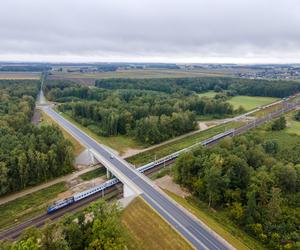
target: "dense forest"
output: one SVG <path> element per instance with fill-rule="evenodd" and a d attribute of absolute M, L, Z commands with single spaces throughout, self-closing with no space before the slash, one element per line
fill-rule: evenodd
<path fill-rule="evenodd" d="M 97 80 L 95 84 L 97 87 L 107 89 L 136 89 L 151 90 L 169 93 L 179 92 L 188 93 L 192 91 L 198 93 L 210 90 L 221 91 L 227 91 L 232 95 L 236 95 L 263 96 L 278 97 L 282 98 L 296 93 L 300 91 L 300 83 L 292 81 L 274 80 L 247 79 L 223 77 L 203 77 L 199 78 L 174 78 L 152 79 L 105 79 Z"/>
<path fill-rule="evenodd" d="M 193 195 L 215 209 L 224 211 L 237 225 L 262 242 L 270 249 L 300 249 L 300 138 L 295 142 L 280 143 L 270 135 L 277 132 L 258 131 L 249 133 L 232 139 L 226 139 L 213 148 L 201 148 L 181 156 L 177 159 L 174 171 L 176 181 L 190 190 Z"/>
<path fill-rule="evenodd" d="M 24 231 L 19 240 L 15 242 L 4 241 L 0 243 L 0 250 L 7 250 L 26 249 L 35 250 L 77 250 L 88 249 L 86 250 L 99 249 L 107 250 L 110 249 L 129 249 L 130 245 L 130 241 L 126 232 L 122 226 L 120 218 L 120 210 L 114 205 L 110 205 L 104 201 L 100 201 L 91 205 L 84 211 L 76 215 L 68 216 L 56 223 L 48 224 L 41 229 L 34 228 L 30 228 Z"/>
<path fill-rule="evenodd" d="M 90 88 L 82 86 L 69 82 L 50 81 L 46 82 L 44 90 L 48 99 L 64 103 L 59 106 L 59 110 L 68 114 L 78 122 L 87 127 L 96 133 L 103 136 L 124 135 L 133 136 L 143 143 L 148 144 L 154 144 L 196 129 L 197 125 L 197 116 L 206 115 L 211 115 L 214 117 L 221 117 L 234 114 L 233 106 L 220 98 L 201 98 L 196 94 L 192 92 L 179 92 L 167 93 L 163 91 L 146 90 L 138 89 L 128 89 L 107 90 L 99 88 Z"/>
<path fill-rule="evenodd" d="M 34 111 L 35 103 L 35 99 L 39 91 L 40 81 L 14 80 L 1 80 L 0 83 L 0 195 L 19 190 L 69 172 L 72 170 L 73 154 L 73 150 L 71 145 L 63 136 L 59 128 L 51 126 L 45 126 L 39 127 L 31 124 L 31 119 Z"/>

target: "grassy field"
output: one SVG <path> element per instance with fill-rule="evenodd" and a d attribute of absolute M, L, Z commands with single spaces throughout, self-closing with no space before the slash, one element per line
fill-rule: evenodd
<path fill-rule="evenodd" d="M 192 249 L 190 245 L 168 224 L 151 208 L 140 198 L 136 198 L 123 212 L 121 219 L 123 224 L 126 228 L 130 236 L 133 240 L 133 249 L 143 250 L 147 250 L 184 249 Z"/>
<path fill-rule="evenodd" d="M 86 181 L 102 176 L 106 174 L 106 170 L 105 167 L 100 167 L 96 169 L 88 172 L 79 176 L 82 180 Z"/>
<path fill-rule="evenodd" d="M 294 112 L 290 113 L 285 116 L 287 121 L 287 128 L 284 130 L 289 134 L 295 134 L 300 135 L 300 121 L 296 121 L 294 118 L 294 115 L 299 111 Z"/>
<path fill-rule="evenodd" d="M 274 102 L 279 99 L 268 97 L 263 97 L 245 96 L 235 96 L 228 100 L 229 103 L 233 105 L 234 109 L 240 108 L 238 107 L 241 106 L 246 110 L 248 111 L 253 109 L 259 106 L 265 105 Z"/>
<path fill-rule="evenodd" d="M 69 116 L 67 114 L 60 112 L 60 116 L 61 115 L 66 119 L 74 124 L 83 131 L 91 137 L 100 143 L 105 145 L 119 152 L 119 153 L 123 153 L 126 149 L 131 148 L 135 148 L 140 149 L 138 148 L 143 148 L 143 146 L 132 138 L 125 136 L 120 135 L 118 136 L 105 137 L 97 135 L 91 131 L 86 127 L 83 126 L 77 122 Z"/>
<path fill-rule="evenodd" d="M 199 93 L 198 96 L 200 97 L 204 97 L 213 98 L 217 93 L 213 91 L 209 91 L 207 92 Z"/>
<path fill-rule="evenodd" d="M 272 112 L 282 108 L 283 107 L 281 103 L 274 105 L 270 107 L 262 109 L 251 114 L 251 116 L 253 116 L 257 118 L 260 118 L 267 115 Z"/>
<path fill-rule="evenodd" d="M 9 79 L 14 79 L 18 80 L 21 79 L 36 80 L 40 79 L 41 75 L 40 73 L 30 72 L 0 72 L 0 79 L 8 80 Z"/>
<path fill-rule="evenodd" d="M 0 230 L 2 230 L 17 223 L 20 223 L 25 220 L 33 217 L 46 211 L 46 208 L 58 194 L 67 190 L 65 183 L 62 182 L 41 190 L 17 199 L 13 201 L 0 205 Z"/>
<path fill-rule="evenodd" d="M 237 249 L 241 250 L 252 249 L 259 250 L 264 248 L 259 242 L 252 238 L 240 229 L 221 212 L 215 212 L 208 209 L 207 205 L 197 200 L 190 198 L 185 199 L 169 191 L 165 190 L 166 193 L 177 202 L 187 209 L 218 234 L 233 246 Z"/>
<path fill-rule="evenodd" d="M 86 148 L 76 140 L 73 136 L 68 133 L 65 129 L 61 128 L 62 131 L 64 135 L 64 137 L 70 141 L 74 147 L 74 152 L 75 156 L 77 156 Z M 42 120 L 41 125 L 46 124 L 56 124 L 56 125 L 58 124 L 54 121 L 47 115 L 43 112 L 41 112 L 42 116 Z"/>
<path fill-rule="evenodd" d="M 276 101 L 278 98 L 267 97 L 249 96 L 242 96 L 238 95 L 240 96 L 235 96 L 228 100 L 227 102 L 233 105 L 234 109 L 236 109 L 240 107 L 240 106 L 244 107 L 244 109 L 248 111 L 253 109 L 259 106 L 266 105 Z M 213 98 L 217 93 L 213 91 L 207 91 L 209 92 L 199 93 L 198 96 L 201 97 L 206 97 Z"/>
<path fill-rule="evenodd" d="M 225 131 L 229 129 L 241 126 L 243 122 L 233 122 L 218 126 L 212 128 L 186 137 L 178 140 L 173 141 L 155 148 L 138 154 L 128 158 L 126 160 L 135 165 L 138 166 L 142 165 L 155 160 L 155 158 L 158 159 L 175 152 L 181 149 L 185 148 L 212 136 Z"/>

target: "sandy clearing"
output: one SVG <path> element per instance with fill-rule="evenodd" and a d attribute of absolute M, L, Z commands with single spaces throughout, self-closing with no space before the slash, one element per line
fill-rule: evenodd
<path fill-rule="evenodd" d="M 167 175 L 161 178 L 157 179 L 154 181 L 156 185 L 157 185 L 161 188 L 167 190 L 180 196 L 183 198 L 184 198 L 190 195 L 187 191 L 180 187 L 180 185 L 176 184 L 173 180 L 173 178 L 169 175 Z"/>

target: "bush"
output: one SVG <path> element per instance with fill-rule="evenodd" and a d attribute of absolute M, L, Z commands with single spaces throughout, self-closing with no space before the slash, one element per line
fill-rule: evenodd
<path fill-rule="evenodd" d="M 277 119 L 272 123 L 271 128 L 273 131 L 277 131 L 282 130 L 285 128 L 286 128 L 286 121 L 285 117 L 281 117 Z"/>

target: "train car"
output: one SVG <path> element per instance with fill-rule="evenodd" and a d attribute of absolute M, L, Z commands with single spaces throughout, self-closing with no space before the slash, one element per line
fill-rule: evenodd
<path fill-rule="evenodd" d="M 114 178 L 102 184 L 95 187 L 89 189 L 85 191 L 78 193 L 74 195 L 74 201 L 76 202 L 80 200 L 90 196 L 105 189 L 114 185 L 118 183 L 120 181 L 116 178 Z"/>
<path fill-rule="evenodd" d="M 57 210 L 69 205 L 75 202 L 74 199 L 73 195 L 72 197 L 70 197 L 66 199 L 55 202 L 54 204 L 48 207 L 47 212 L 49 214 L 54 212 L 57 211 Z"/>

